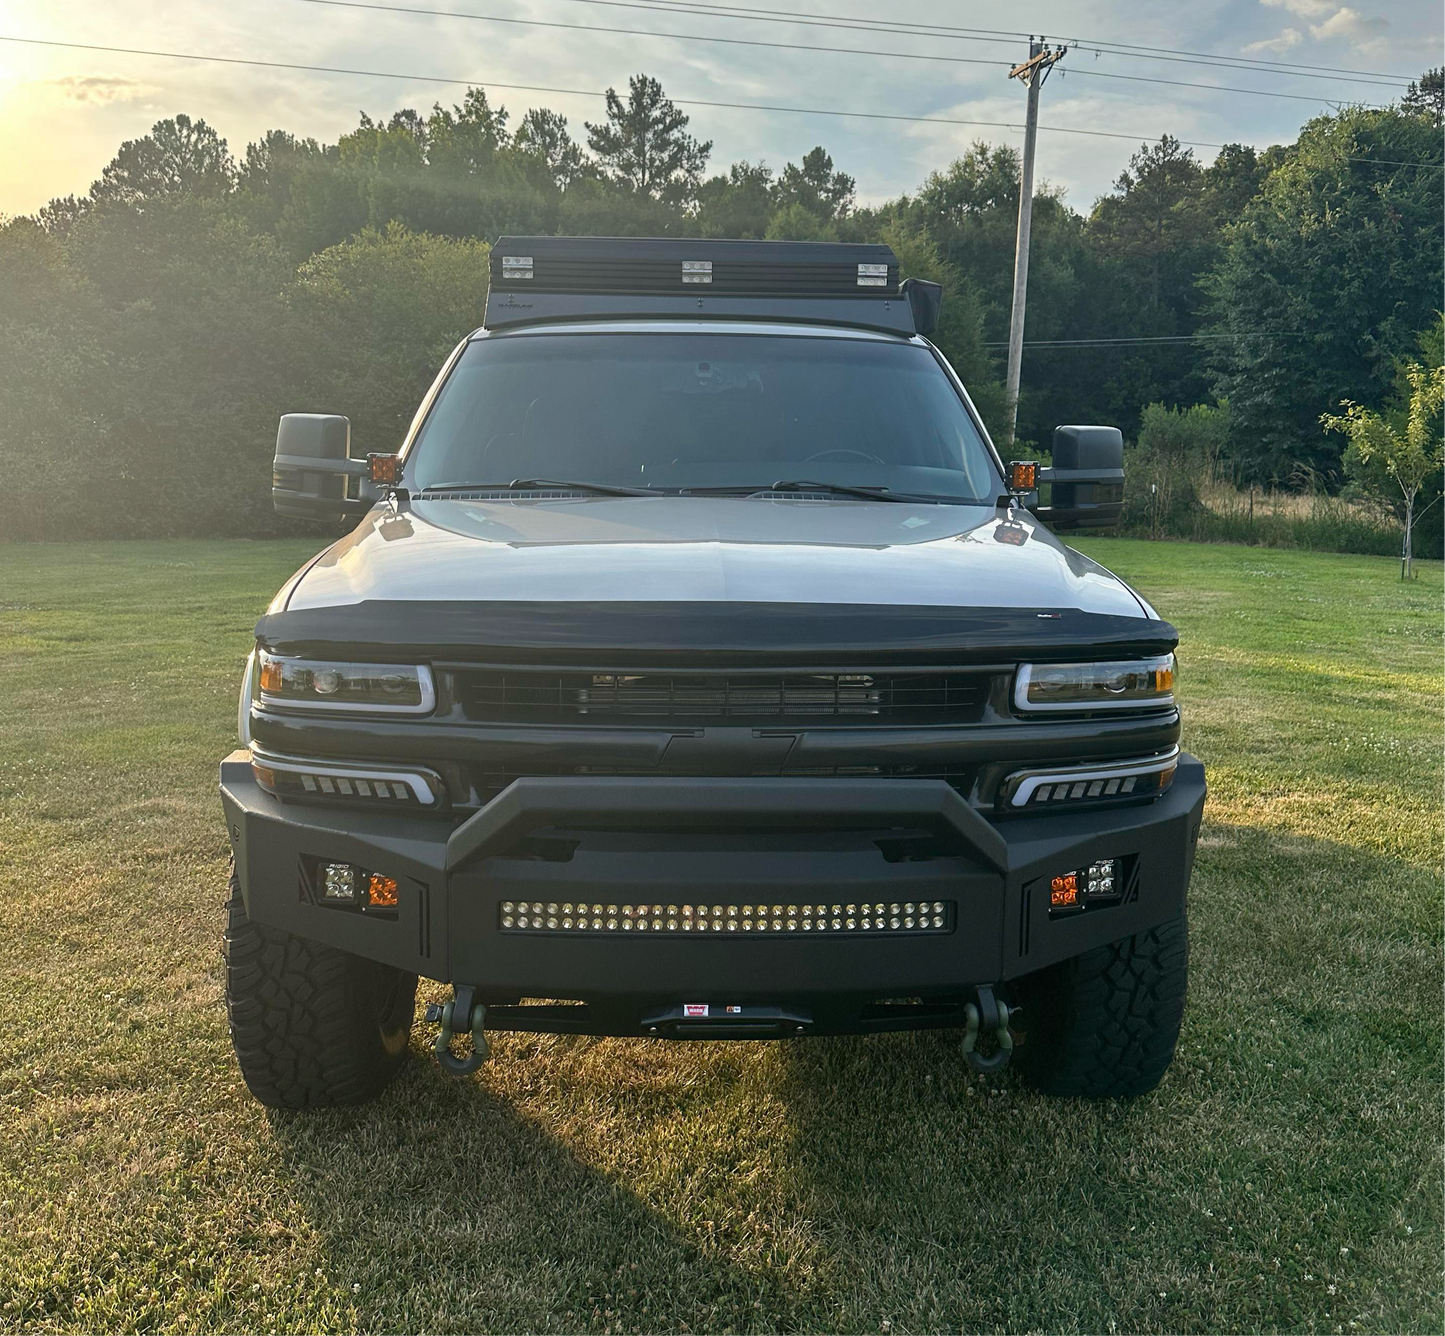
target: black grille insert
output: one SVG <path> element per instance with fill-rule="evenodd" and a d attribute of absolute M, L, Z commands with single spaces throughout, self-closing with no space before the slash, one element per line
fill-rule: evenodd
<path fill-rule="evenodd" d="M 452 674 L 454 692 L 467 718 L 485 722 L 608 724 L 631 722 L 740 725 L 818 721 L 858 724 L 968 723 L 979 719 L 988 694 L 988 673 L 939 673 L 729 674 L 457 669 Z"/>

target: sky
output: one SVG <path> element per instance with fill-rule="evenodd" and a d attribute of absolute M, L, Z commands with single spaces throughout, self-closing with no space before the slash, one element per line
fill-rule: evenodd
<path fill-rule="evenodd" d="M 53 196 L 84 193 L 123 140 L 143 136 L 157 119 L 183 112 L 211 123 L 237 154 L 272 127 L 330 142 L 356 125 L 359 111 L 384 118 L 400 107 L 459 102 L 468 81 L 482 86 L 517 119 L 531 106 L 548 106 L 567 116 L 574 137 L 585 141 L 584 121 L 601 119 L 600 91 L 645 70 L 674 98 L 810 109 L 805 113 L 688 106 L 692 134 L 713 141 L 711 172 L 743 158 L 780 167 L 821 143 L 857 182 L 860 202 L 878 202 L 914 188 L 977 140 L 1021 145 L 1025 93 L 1006 68 L 1027 54 L 1027 31 L 1073 47 L 1042 89 L 1037 173 L 1083 211 L 1108 190 L 1138 144 L 1168 131 L 1209 162 L 1218 143 L 1288 143 L 1305 120 L 1342 102 L 1387 103 L 1426 68 L 1443 63 L 1440 0 L 1132 0 L 1021 0 L 1008 6 L 896 0 L 883 7 L 856 0 L 697 0 L 694 14 L 642 0 L 371 0 L 371 7 L 290 0 L 8 0 L 0 8 L 0 37 L 343 68 L 359 72 L 329 74 L 0 41 L 0 216 L 32 212 Z M 1380 86 L 1320 71 L 1241 70 L 1097 51 L 1089 43 L 1123 44 L 1397 76 L 1401 85 Z M 909 35 L 815 26 L 802 18 L 942 25 L 974 32 Z M 1007 124 L 974 126 L 829 116 L 823 109 Z M 844 54 L 704 41 L 704 37 L 851 49 Z M 532 20 L 552 27 L 454 17 L 461 14 Z M 522 91 L 497 84 L 545 86 L 565 92 Z M 587 31 L 574 25 L 670 34 Z M 1120 139 L 1071 131 L 1118 132 Z"/>

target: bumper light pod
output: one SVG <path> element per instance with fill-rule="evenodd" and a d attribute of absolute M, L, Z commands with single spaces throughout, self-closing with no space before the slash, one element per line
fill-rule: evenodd
<path fill-rule="evenodd" d="M 349 863 L 304 859 L 304 863 L 309 869 L 302 887 L 309 885 L 311 898 L 327 907 L 366 912 L 380 911 L 379 918 L 395 918 L 399 902 L 398 880 Z"/>
<path fill-rule="evenodd" d="M 1049 909 L 1051 917 L 1083 910 L 1093 905 L 1118 901 L 1123 893 L 1123 881 L 1117 874 L 1120 860 L 1111 858 L 1097 860 L 1084 869 L 1071 870 L 1051 877 L 1049 891 Z"/>

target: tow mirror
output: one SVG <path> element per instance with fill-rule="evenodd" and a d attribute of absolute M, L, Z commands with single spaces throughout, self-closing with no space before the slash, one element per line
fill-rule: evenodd
<path fill-rule="evenodd" d="M 1053 438 L 1053 467 L 1037 469 L 1037 483 L 1051 485 L 1050 505 L 1033 507 L 1038 518 L 1056 529 L 1109 526 L 1118 523 L 1123 507 L 1123 437 L 1119 429 L 1107 426 L 1073 425 L 1056 427 Z"/>
<path fill-rule="evenodd" d="M 368 512 L 377 497 L 369 484 L 372 468 L 368 461 L 350 459 L 350 420 L 344 416 L 320 414 L 288 414 L 281 417 L 277 434 L 272 483 L 273 506 L 277 513 L 300 518 L 335 520 Z M 361 479 L 361 498 L 347 496 L 347 478 Z"/>

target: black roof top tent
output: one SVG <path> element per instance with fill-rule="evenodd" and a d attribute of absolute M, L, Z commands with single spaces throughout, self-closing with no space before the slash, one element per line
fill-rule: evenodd
<path fill-rule="evenodd" d="M 931 333 L 936 324 L 941 288 L 914 278 L 900 283 L 898 259 L 886 244 L 579 237 L 500 237 L 491 250 L 490 281 L 484 324 L 490 330 L 535 323 L 616 318 L 708 319 L 818 323 L 867 329 L 906 336 Z"/>

